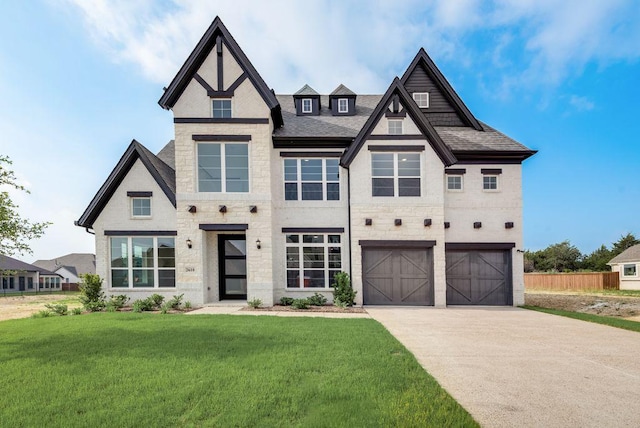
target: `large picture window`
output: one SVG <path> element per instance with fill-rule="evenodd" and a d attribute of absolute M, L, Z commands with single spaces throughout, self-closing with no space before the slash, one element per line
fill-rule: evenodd
<path fill-rule="evenodd" d="M 341 271 L 342 266 L 341 259 L 342 254 L 341 247 L 341 236 L 332 234 L 286 234 L 286 254 L 287 288 L 330 288 L 335 274 Z"/>
<path fill-rule="evenodd" d="M 419 153 L 412 153 L 402 152 L 400 153 L 372 153 L 372 196 L 377 197 L 390 197 L 397 196 L 404 197 L 421 195 L 421 165 Z"/>
<path fill-rule="evenodd" d="M 250 191 L 249 190 L 248 144 L 216 143 L 198 143 L 197 147 L 198 169 L 198 192 L 226 192 L 233 193 Z"/>
<path fill-rule="evenodd" d="M 636 264 L 625 264 L 623 267 L 623 276 L 628 277 L 636 277 L 637 275 Z"/>
<path fill-rule="evenodd" d="M 112 288 L 156 288 L 175 287 L 175 238 L 171 237 L 112 237 L 110 241 L 111 279 L 110 284 Z"/>
<path fill-rule="evenodd" d="M 285 159 L 284 164 L 285 186 L 285 200 L 340 200 L 339 179 L 339 163 L 338 159 L 316 159 Z"/>

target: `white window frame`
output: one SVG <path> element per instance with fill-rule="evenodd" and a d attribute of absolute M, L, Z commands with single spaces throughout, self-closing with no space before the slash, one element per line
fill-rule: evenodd
<path fill-rule="evenodd" d="M 482 181 L 482 188 L 484 192 L 496 192 L 500 191 L 500 181 L 499 174 L 483 174 Z M 495 178 L 495 188 L 487 188 L 485 185 L 485 178 Z"/>
<path fill-rule="evenodd" d="M 404 131 L 403 126 L 403 120 L 401 119 L 388 119 L 388 135 L 403 135 Z M 399 123 L 399 133 L 397 127 Z"/>
<path fill-rule="evenodd" d="M 216 193 L 214 194 L 223 193 L 249 193 L 251 188 L 251 176 L 250 153 L 250 148 L 248 143 L 232 142 L 198 142 L 196 145 L 196 185 L 198 193 Z M 220 192 L 200 191 L 200 177 L 199 154 L 199 147 L 202 145 L 219 145 L 220 147 L 221 184 L 221 188 Z M 230 144 L 233 145 L 243 145 L 247 146 L 247 192 L 228 192 L 226 188 L 227 187 L 226 158 L 226 146 Z"/>
<path fill-rule="evenodd" d="M 233 104 L 231 99 L 229 98 L 212 98 L 211 101 L 211 117 L 214 118 L 226 119 L 233 118 Z M 216 117 L 215 114 L 214 101 L 228 101 L 229 103 L 229 115 L 228 117 L 222 116 Z M 228 109 L 224 109 L 221 111 L 225 111 Z"/>
<path fill-rule="evenodd" d="M 449 174 L 445 176 L 447 181 L 446 184 L 447 191 L 452 192 L 463 192 L 464 190 L 464 175 L 460 174 Z M 459 178 L 460 182 L 460 189 L 451 187 L 451 182 L 448 180 L 451 178 Z"/>
<path fill-rule="evenodd" d="M 428 92 L 414 92 L 412 95 L 414 100 L 420 108 L 429 108 L 429 104 L 430 100 Z"/>
<path fill-rule="evenodd" d="M 340 176 L 337 181 L 327 179 L 327 160 L 339 160 L 336 158 L 324 158 L 310 157 L 308 158 L 284 158 L 283 164 L 284 197 L 286 201 L 324 201 L 335 202 L 340 201 L 341 196 L 340 191 Z M 302 179 L 302 166 L 303 162 L 309 160 L 322 160 L 322 181 L 310 181 Z M 303 183 L 322 183 L 322 199 L 315 200 L 303 199 L 302 196 L 303 195 L 302 188 Z M 286 179 L 285 165 L 287 161 L 296 160 L 296 175 L 297 177 L 295 181 Z M 297 199 L 286 199 L 286 185 L 291 183 L 296 183 L 297 189 Z M 328 194 L 327 190 L 328 184 L 338 184 L 338 199 L 328 199 Z M 340 174 L 340 167 L 338 162 L 338 174 Z"/>
<path fill-rule="evenodd" d="M 632 263 L 622 264 L 622 276 L 625 277 L 637 277 L 638 275 L 637 269 L 637 265 Z M 632 274 L 627 274 L 626 271 L 627 268 L 633 268 L 634 273 Z"/>
<path fill-rule="evenodd" d="M 108 280 L 109 288 L 115 290 L 171 290 L 176 288 L 177 276 L 177 264 L 176 260 L 177 250 L 176 245 L 177 241 L 176 236 L 133 236 L 124 235 L 120 236 L 109 236 L 108 247 Z M 133 260 L 132 241 L 137 238 L 151 238 L 153 241 L 153 268 L 143 268 L 133 266 Z M 158 239 L 173 239 L 174 243 L 174 267 L 160 267 L 158 262 L 159 260 L 159 252 Z M 117 267 L 112 267 L 112 245 L 113 239 L 127 239 L 127 268 Z M 134 287 L 133 271 L 137 269 L 148 270 L 153 270 L 154 287 Z M 127 275 L 128 287 L 113 287 L 112 278 L 112 271 L 115 270 L 127 271 Z M 174 271 L 174 287 L 159 287 L 159 271 L 170 271 Z"/>
<path fill-rule="evenodd" d="M 310 98 L 305 98 L 301 99 L 301 109 L 302 113 L 312 113 L 313 111 L 313 100 Z M 308 110 L 305 105 L 308 101 Z"/>
<path fill-rule="evenodd" d="M 422 181 L 423 171 L 423 157 L 421 151 L 412 152 L 371 152 L 371 193 L 372 197 L 377 198 L 379 197 L 384 198 L 395 197 L 393 198 L 403 197 L 401 198 L 410 197 L 417 198 L 423 195 Z M 376 155 L 393 154 L 393 163 L 394 171 L 393 176 L 375 176 L 373 170 L 373 160 Z M 417 154 L 419 158 L 420 173 L 419 176 L 399 176 L 399 163 L 401 160 L 401 156 L 410 154 Z M 420 183 L 420 194 L 413 196 L 399 195 L 399 179 L 403 179 L 410 178 L 414 179 L 418 178 Z M 381 195 L 373 195 L 373 180 L 377 178 L 384 179 L 393 178 L 394 190 L 394 194 L 385 196 Z"/>
<path fill-rule="evenodd" d="M 131 209 L 131 217 L 134 219 L 148 219 L 152 217 L 152 202 L 151 197 L 131 197 L 130 207 Z M 148 200 L 149 202 L 149 214 L 136 214 L 134 205 L 136 200 Z"/>
<path fill-rule="evenodd" d="M 308 291 L 321 290 L 332 290 L 333 277 L 329 277 L 331 271 L 339 272 L 343 271 L 344 265 L 344 246 L 343 248 L 344 237 L 344 233 L 323 233 L 304 232 L 300 233 L 286 233 L 284 237 L 285 243 L 285 261 L 284 265 L 286 290 L 304 290 Z M 304 268 L 304 247 L 323 248 L 324 268 Z M 324 287 L 305 287 L 305 277 L 304 270 L 324 271 Z M 340 267 L 329 267 L 329 248 L 339 247 L 340 251 Z M 287 259 L 288 257 L 287 248 L 298 248 L 298 268 L 289 268 Z M 297 270 L 299 279 L 297 287 L 289 287 L 288 276 L 288 271 L 293 271 Z M 323 236 L 323 243 L 303 243 L 304 235 Z M 298 243 L 291 243 L 287 242 L 287 236 L 298 235 Z M 340 243 L 329 243 L 329 236 L 339 236 Z"/>
<path fill-rule="evenodd" d="M 338 98 L 338 113 L 348 113 L 349 111 L 349 103 L 347 98 Z"/>

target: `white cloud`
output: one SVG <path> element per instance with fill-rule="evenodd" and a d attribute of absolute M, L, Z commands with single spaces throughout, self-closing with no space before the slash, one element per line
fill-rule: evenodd
<path fill-rule="evenodd" d="M 589 100 L 587 97 L 581 96 L 572 95 L 569 99 L 569 103 L 573 106 L 579 111 L 589 111 L 595 109 L 595 103 Z"/>

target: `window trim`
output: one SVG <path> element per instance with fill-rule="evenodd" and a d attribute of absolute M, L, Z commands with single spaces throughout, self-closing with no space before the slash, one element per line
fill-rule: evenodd
<path fill-rule="evenodd" d="M 626 278 L 630 278 L 637 277 L 638 275 L 637 269 L 637 265 L 633 263 L 627 263 L 622 265 L 622 276 Z M 634 273 L 628 275 L 626 272 L 626 268 L 629 267 L 629 268 L 633 267 Z"/>
<path fill-rule="evenodd" d="M 421 151 L 410 152 L 406 152 L 371 152 L 370 166 L 371 184 L 371 198 L 418 198 L 423 196 L 423 157 Z M 416 154 L 419 156 L 419 162 L 420 172 L 419 176 L 398 176 L 399 164 L 399 155 Z M 373 172 L 373 160 L 375 156 L 379 156 L 381 155 L 393 155 L 393 168 L 394 166 L 393 176 L 375 176 Z M 415 196 L 399 196 L 399 178 L 418 178 L 420 183 L 420 194 Z M 394 186 L 394 194 L 388 196 L 378 195 L 374 195 L 374 189 L 373 180 L 376 178 L 392 178 Z"/>
<path fill-rule="evenodd" d="M 331 271 L 335 271 L 339 272 L 344 271 L 344 233 L 324 233 L 303 232 L 299 233 L 284 233 L 285 250 L 284 255 L 285 289 L 289 291 L 297 290 L 302 291 L 333 290 L 332 284 L 333 278 L 329 277 Z M 304 270 L 311 270 L 320 271 L 320 268 L 304 268 L 304 247 L 319 247 L 323 248 L 323 253 L 324 267 L 322 268 L 325 283 L 324 287 L 304 287 Z M 330 268 L 329 263 L 329 247 L 338 247 L 340 250 L 340 268 Z M 287 248 L 298 248 L 298 268 L 288 268 L 288 255 Z M 290 287 L 288 280 L 288 271 L 298 270 L 298 287 Z M 304 243 L 303 235 L 323 235 L 323 243 Z M 298 235 L 298 243 L 288 243 L 286 237 L 290 235 Z M 340 243 L 329 243 L 329 236 L 339 236 Z"/>
<path fill-rule="evenodd" d="M 429 92 L 414 92 L 412 95 L 413 100 L 415 101 L 419 108 L 429 108 L 430 102 L 430 96 Z M 426 105 L 422 105 L 416 97 L 417 94 L 421 100 L 423 95 L 426 96 Z"/>
<path fill-rule="evenodd" d="M 312 113 L 313 111 L 313 102 L 312 98 L 302 98 L 301 101 L 301 112 L 304 113 Z M 308 109 L 305 108 L 305 102 L 308 102 Z"/>
<path fill-rule="evenodd" d="M 463 192 L 464 190 L 464 175 L 462 174 L 447 174 L 446 177 L 446 188 L 448 192 Z M 450 184 L 449 179 L 451 178 L 459 178 L 460 180 L 460 188 L 454 188 L 450 187 Z"/>
<path fill-rule="evenodd" d="M 242 142 L 206 142 L 198 141 L 196 144 L 196 192 L 206 194 L 221 194 L 225 193 L 238 194 L 248 194 L 251 190 L 251 171 L 250 158 L 251 156 L 249 144 Z M 247 192 L 231 192 L 227 191 L 226 150 L 226 146 L 230 144 L 233 145 L 245 145 L 247 148 Z M 220 154 L 221 184 L 219 192 L 213 191 L 204 191 L 200 190 L 200 178 L 199 149 L 201 145 L 220 145 Z"/>
<path fill-rule="evenodd" d="M 130 197 L 130 208 L 131 218 L 134 219 L 148 219 L 152 218 L 153 209 L 152 208 L 152 198 L 150 197 L 139 197 L 135 196 L 137 197 Z M 135 214 L 134 201 L 138 201 L 136 200 L 148 200 L 149 202 L 149 214 Z"/>
<path fill-rule="evenodd" d="M 228 98 L 212 98 L 211 101 L 211 118 L 218 119 L 228 119 L 233 118 L 233 104 L 232 99 Z M 214 103 L 214 102 L 218 101 L 228 101 L 229 103 L 229 116 L 215 116 L 215 112 Z M 222 111 L 226 111 L 228 109 L 222 109 Z"/>
<path fill-rule="evenodd" d="M 113 236 L 109 236 L 108 245 L 108 277 L 107 281 L 109 290 L 138 290 L 142 291 L 149 290 L 175 290 L 177 285 L 177 268 L 176 257 L 177 253 L 176 240 L 176 236 L 150 236 L 122 235 L 117 235 Z M 136 268 L 133 264 L 132 240 L 136 238 L 149 238 L 153 240 L 153 268 Z M 174 267 L 159 267 L 159 252 L 158 239 L 173 239 L 174 243 L 173 247 L 174 251 Z M 113 239 L 127 239 L 127 268 L 118 267 L 114 268 L 112 265 L 113 258 L 112 254 L 113 244 Z M 153 270 L 153 279 L 154 283 L 153 287 L 134 287 L 133 271 L 137 269 Z M 174 283 L 173 287 L 159 287 L 159 271 L 170 271 L 174 270 Z M 127 287 L 113 287 L 113 269 L 121 271 L 127 271 Z"/>
<path fill-rule="evenodd" d="M 499 174 L 483 174 L 482 179 L 482 188 L 484 192 L 499 192 L 500 190 L 500 178 Z M 485 178 L 495 178 L 496 186 L 495 188 L 487 188 L 485 185 Z"/>
<path fill-rule="evenodd" d="M 403 121 L 402 119 L 388 119 L 387 122 L 387 129 L 388 135 L 402 135 L 404 134 L 404 130 Z M 398 130 L 394 130 L 394 132 L 392 132 L 392 123 L 396 124 L 400 124 L 399 129 L 400 132 L 395 132 Z"/>
<path fill-rule="evenodd" d="M 327 166 L 326 164 L 328 160 L 337 161 L 339 159 L 332 157 L 323 157 L 312 156 L 306 157 L 284 158 L 282 165 L 283 165 L 283 180 L 284 186 L 283 188 L 285 201 L 312 202 L 316 201 L 333 202 L 338 202 L 341 200 L 340 177 L 340 166 L 338 161 L 338 178 L 337 181 L 327 180 Z M 304 181 L 302 178 L 302 162 L 306 160 L 321 160 L 322 166 L 322 181 Z M 322 183 L 322 199 L 303 199 L 302 196 L 303 195 L 302 188 L 303 183 Z M 296 180 L 294 181 L 286 179 L 286 173 L 285 166 L 287 161 L 296 160 Z M 297 188 L 297 199 L 286 199 L 286 184 L 295 183 Z M 328 184 L 338 184 L 338 199 L 328 199 Z"/>
<path fill-rule="evenodd" d="M 339 98 L 337 99 L 338 105 L 338 113 L 348 113 L 349 111 L 349 102 L 348 98 Z M 341 103 L 344 103 L 344 109 L 340 108 L 342 107 Z"/>

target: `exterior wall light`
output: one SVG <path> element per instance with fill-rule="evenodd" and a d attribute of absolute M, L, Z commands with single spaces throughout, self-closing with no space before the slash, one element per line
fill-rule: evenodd
<path fill-rule="evenodd" d="M 187 239 L 186 242 L 188 248 L 191 249 L 192 247 L 192 241 L 189 239 Z"/>
<path fill-rule="evenodd" d="M 260 239 L 257 239 L 256 241 L 256 245 L 257 249 L 261 249 L 261 243 Z"/>
<path fill-rule="evenodd" d="M 192 213 L 196 213 L 197 209 L 198 208 L 194 205 L 189 205 L 188 208 L 188 212 L 194 214 Z"/>

